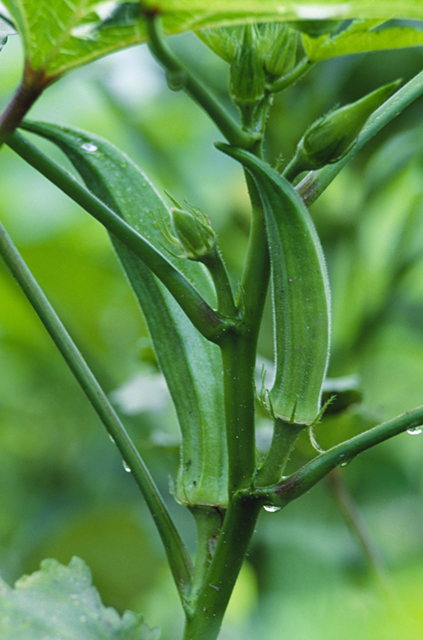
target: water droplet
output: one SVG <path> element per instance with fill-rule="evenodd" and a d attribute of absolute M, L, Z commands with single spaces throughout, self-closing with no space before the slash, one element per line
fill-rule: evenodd
<path fill-rule="evenodd" d="M 281 507 L 279 507 L 275 505 L 270 505 L 264 505 L 264 510 L 271 513 L 277 512 L 281 510 Z"/>
<path fill-rule="evenodd" d="M 419 435 L 423 433 L 423 427 L 419 426 L 418 427 L 412 428 L 406 431 L 410 435 Z"/>
<path fill-rule="evenodd" d="M 131 469 L 130 468 L 125 460 L 122 460 L 123 467 L 126 472 L 131 473 Z"/>
<path fill-rule="evenodd" d="M 115 441 L 113 437 L 109 434 L 108 436 L 110 440 L 114 445 L 115 443 Z"/>
<path fill-rule="evenodd" d="M 342 462 L 339 466 L 343 468 L 344 467 L 348 466 L 348 465 L 350 461 L 346 461 Z"/>
<path fill-rule="evenodd" d="M 89 153 L 93 153 L 98 150 L 98 147 L 92 143 L 91 143 L 88 142 L 81 145 L 81 148 Z"/>

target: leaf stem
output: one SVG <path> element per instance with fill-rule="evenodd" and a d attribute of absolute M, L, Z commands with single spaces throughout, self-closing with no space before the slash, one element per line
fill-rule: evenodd
<path fill-rule="evenodd" d="M 190 558 L 163 500 L 145 464 L 101 387 L 27 266 L 1 223 L 0 224 L 0 254 L 44 325 L 82 389 L 109 433 L 130 469 L 152 515 L 165 549 L 170 567 L 181 599 L 184 606 L 186 593 L 189 589 L 192 577 L 192 564 Z"/>
<path fill-rule="evenodd" d="M 207 303 L 184 275 L 152 245 L 121 218 L 95 196 L 72 175 L 49 158 L 21 135 L 16 132 L 7 140 L 7 144 L 21 157 L 94 217 L 139 257 L 161 281 L 167 288 L 194 325 L 204 337 L 212 341 L 217 341 L 226 327 L 226 323 Z"/>
<path fill-rule="evenodd" d="M 257 142 L 259 135 L 244 131 L 230 116 L 198 78 L 176 57 L 162 37 L 160 24 L 158 16 L 147 13 L 146 18 L 147 31 L 149 39 L 149 48 L 155 57 L 167 71 L 169 84 L 175 90 L 182 89 L 196 102 L 201 106 L 230 144 L 248 149 Z"/>
<path fill-rule="evenodd" d="M 331 448 L 313 459 L 287 478 L 282 482 L 272 486 L 257 490 L 256 495 L 266 496 L 274 504 L 283 507 L 306 492 L 336 467 L 349 463 L 356 455 L 384 441 L 408 430 L 418 427 L 423 424 L 423 405 L 401 415 L 389 421 L 383 423 Z"/>

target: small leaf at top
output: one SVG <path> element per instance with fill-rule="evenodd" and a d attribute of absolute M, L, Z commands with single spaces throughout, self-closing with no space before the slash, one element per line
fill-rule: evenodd
<path fill-rule="evenodd" d="M 159 636 L 159 629 L 150 630 L 140 615 L 127 610 L 121 617 L 114 608 L 104 606 L 97 590 L 92 584 L 90 570 L 82 560 L 74 556 L 67 567 L 52 559 L 44 560 L 39 571 L 18 580 L 13 589 L 0 579 L 0 637 L 5 640 L 43 640 L 47 638 L 78 638 L 78 640 L 157 640 Z"/>

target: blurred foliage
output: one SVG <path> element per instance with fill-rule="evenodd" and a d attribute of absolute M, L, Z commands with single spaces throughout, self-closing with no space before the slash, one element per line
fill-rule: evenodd
<path fill-rule="evenodd" d="M 182 614 L 158 538 L 136 488 L 105 432 L 15 283 L 0 264 L 0 575 L 12 584 L 22 573 L 36 570 L 44 557 L 54 557 L 66 565 L 74 554 L 82 557 L 93 570 L 93 579 L 106 605 L 142 612 L 149 624 L 162 626 L 165 640 L 177 640 L 182 626 Z M 414 640 L 422 637 L 421 583 L 423 574 L 423 437 L 403 435 L 360 456 L 342 473 L 388 568 L 390 588 L 372 571 L 324 482 L 280 514 L 262 513 L 247 564 L 233 596 L 221 639 L 262 637 L 268 640 L 397 639 Z M 372 425 L 423 403 L 423 157 L 421 145 L 423 104 L 419 101 L 402 114 L 348 165 L 311 210 L 325 247 L 333 293 L 333 352 L 330 376 L 359 374 L 364 400 L 339 416 L 329 416 L 314 429 L 317 442 L 325 448 Z M 78 126 L 108 138 L 129 154 L 161 190 L 166 189 L 178 200 L 187 199 L 210 215 L 235 284 L 239 278 L 249 227 L 248 203 L 239 167 L 212 147 L 219 134 L 186 95 L 168 92 L 161 72 L 143 46 L 116 54 L 71 74 L 50 88 L 31 112 L 31 118 Z M 0 216 L 107 392 L 111 394 L 141 374 L 154 374 L 155 366 L 143 320 L 102 228 L 6 149 L 0 155 Z M 422 52 L 418 50 L 357 55 L 318 64 L 308 75 L 276 100 L 270 119 L 266 150 L 269 160 L 287 162 L 306 126 L 335 105 L 347 103 L 396 78 L 408 79 L 421 68 Z M 195 543 L 190 514 L 175 504 L 168 490 L 168 473 L 175 474 L 178 464 L 176 423 L 169 405 L 147 407 L 138 415 L 115 393 L 114 397 L 146 459 L 192 549 Z M 171 39 L 180 56 L 209 79 L 223 100 L 227 100 L 227 69 L 196 38 L 189 35 Z M 21 72 L 19 41 L 11 37 L 2 54 L 2 104 L 6 104 Z M 269 307 L 260 339 L 261 356 L 272 358 L 272 327 Z M 305 433 L 290 463 L 292 470 L 315 454 Z M 260 438 L 265 440 L 269 428 L 263 417 Z"/>

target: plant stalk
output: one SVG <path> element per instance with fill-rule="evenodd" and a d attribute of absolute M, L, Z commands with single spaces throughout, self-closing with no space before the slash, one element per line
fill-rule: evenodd
<path fill-rule="evenodd" d="M 145 464 L 104 392 L 68 333 L 27 266 L 1 223 L 0 224 L 0 254 L 34 309 L 59 350 L 61 354 L 119 450 L 123 459 L 130 469 L 139 487 L 153 518 L 164 546 L 175 583 L 184 607 L 186 594 L 190 587 L 193 570 L 191 560 L 161 496 Z"/>
<path fill-rule="evenodd" d="M 187 617 L 183 640 L 216 640 L 219 633 L 223 618 L 236 581 L 245 558 L 262 503 L 258 500 L 235 495 L 230 503 L 210 566 L 204 580 L 203 586 L 198 595 L 195 605 L 195 609 Z"/>
<path fill-rule="evenodd" d="M 148 45 L 153 55 L 167 71 L 169 81 L 175 78 L 175 84 L 170 88 L 183 90 L 196 102 L 201 106 L 230 144 L 248 149 L 255 144 L 258 138 L 256 134 L 245 131 L 234 121 L 203 84 L 175 55 L 170 49 L 162 36 L 159 20 L 157 16 L 146 15 L 146 21 L 149 40 Z"/>
<path fill-rule="evenodd" d="M 393 419 L 383 423 L 333 447 L 325 452 L 320 454 L 282 482 L 272 486 L 256 490 L 255 494 L 266 498 L 273 504 L 283 507 L 309 490 L 319 481 L 335 468 L 347 464 L 360 453 L 386 440 L 406 431 L 418 428 L 423 424 L 423 405 Z"/>

